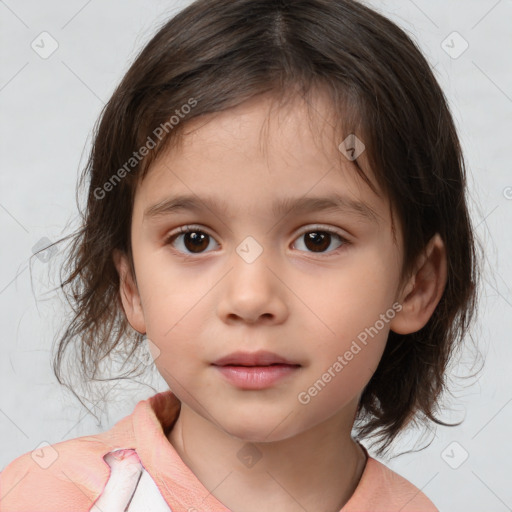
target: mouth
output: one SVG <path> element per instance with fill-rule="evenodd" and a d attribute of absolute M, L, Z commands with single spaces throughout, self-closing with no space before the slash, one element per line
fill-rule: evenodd
<path fill-rule="evenodd" d="M 225 366 L 248 367 L 264 367 L 281 365 L 290 366 L 302 366 L 298 363 L 271 352 L 265 351 L 253 352 L 255 353 L 243 352 L 235 352 L 217 360 L 212 364 L 215 366 Z"/>
<path fill-rule="evenodd" d="M 216 361 L 212 364 L 222 375 L 229 383 L 241 389 L 250 390 L 258 390 L 268 388 L 296 372 L 301 366 L 300 364 L 273 353 L 264 351 L 254 353 L 240 352 L 233 353 Z"/>

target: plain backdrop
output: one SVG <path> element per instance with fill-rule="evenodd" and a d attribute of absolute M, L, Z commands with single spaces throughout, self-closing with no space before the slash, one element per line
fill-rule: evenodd
<path fill-rule="evenodd" d="M 1 39 L 0 96 L 0 157 L 1 161 L 0 204 L 1 251 L 0 256 L 0 309 L 2 333 L 0 344 L 0 469 L 18 456 L 41 445 L 104 431 L 133 410 L 135 403 L 154 394 L 154 390 L 142 384 L 121 384 L 100 424 L 56 380 L 50 366 L 52 342 L 66 312 L 46 277 L 52 265 L 58 267 L 60 252 L 32 259 L 32 273 L 28 265 L 34 249 L 67 233 L 76 223 L 75 189 L 79 170 L 85 165 L 92 128 L 102 108 L 133 59 L 163 21 L 189 2 L 170 0 L 66 0 L 0 0 Z M 486 251 L 479 317 L 472 333 L 485 360 L 484 369 L 472 380 L 455 380 L 479 366 L 472 366 L 475 353 L 470 342 L 450 371 L 454 379 L 453 396 L 440 418 L 449 422 L 463 420 L 459 427 L 438 427 L 434 434 L 420 438 L 421 432 L 410 430 L 396 446 L 394 453 L 424 447 L 423 450 L 382 461 L 423 490 L 443 512 L 512 511 L 512 448 L 509 442 L 512 419 L 512 342 L 512 262 L 512 178 L 510 154 L 512 130 L 512 0 L 392 0 L 368 3 L 400 25 L 416 40 L 434 68 L 455 117 L 468 166 L 471 207 L 478 236 Z M 159 392 L 167 387 L 158 374 L 149 380 Z"/>

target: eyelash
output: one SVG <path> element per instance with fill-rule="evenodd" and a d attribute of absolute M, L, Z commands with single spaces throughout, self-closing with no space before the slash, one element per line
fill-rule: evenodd
<path fill-rule="evenodd" d="M 295 240 L 306 234 L 311 232 L 322 233 L 328 233 L 331 235 L 335 235 L 341 241 L 341 245 L 332 251 L 325 253 L 308 252 L 308 254 L 320 255 L 320 257 L 329 257 L 330 255 L 338 253 L 345 248 L 345 246 L 350 245 L 350 242 L 338 232 L 336 230 L 318 225 L 312 225 L 312 227 L 302 231 L 298 234 Z M 202 233 L 208 235 L 211 239 L 215 238 L 198 225 L 187 225 L 181 227 L 176 231 L 167 236 L 165 240 L 165 245 L 172 245 L 173 241 L 182 235 L 193 232 Z M 210 251 L 205 251 L 202 253 L 185 253 L 181 251 L 176 251 L 182 254 L 189 256 L 194 256 L 202 254 Z"/>

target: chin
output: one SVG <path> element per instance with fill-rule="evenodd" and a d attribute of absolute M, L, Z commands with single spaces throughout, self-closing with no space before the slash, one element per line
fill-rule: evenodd
<path fill-rule="evenodd" d="M 239 421 L 235 424 L 226 425 L 225 423 L 219 426 L 228 434 L 246 443 L 267 443 L 283 441 L 296 435 L 301 432 L 300 426 L 291 421 L 293 415 L 289 415 L 284 422 L 283 417 L 275 418 L 267 418 L 263 421 L 257 417 L 249 421 Z"/>

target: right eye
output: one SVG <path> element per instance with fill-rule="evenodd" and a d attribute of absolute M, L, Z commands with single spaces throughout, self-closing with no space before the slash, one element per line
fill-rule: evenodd
<path fill-rule="evenodd" d="M 187 254 L 199 254 L 205 251 L 210 245 L 209 241 L 215 240 L 207 233 L 198 227 L 196 226 L 184 226 L 179 228 L 177 234 L 176 232 L 168 236 L 165 243 L 171 245 L 180 252 Z"/>

